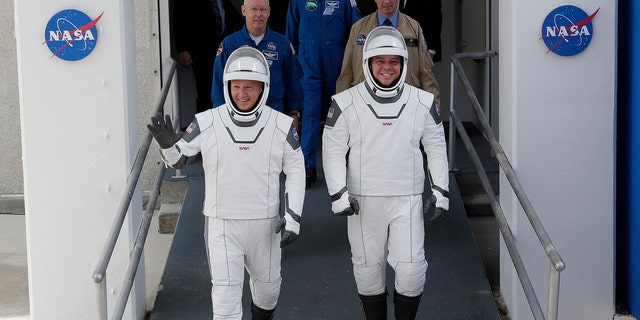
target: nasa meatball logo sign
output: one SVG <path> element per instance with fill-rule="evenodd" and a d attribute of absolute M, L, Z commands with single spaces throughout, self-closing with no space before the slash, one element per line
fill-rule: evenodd
<path fill-rule="evenodd" d="M 589 15 L 584 11 L 577 7 L 569 5 L 565 5 L 552 10 L 545 19 L 542 26 L 542 37 L 541 37 L 548 49 L 547 53 L 553 52 L 561 56 L 572 56 L 580 53 L 586 49 L 590 43 L 594 33 L 592 21 L 597 14 L 599 9 Z"/>
<path fill-rule="evenodd" d="M 94 49 L 97 43 L 98 35 L 96 24 L 102 16 L 102 12 L 97 18 L 93 19 L 84 13 L 78 10 L 68 9 L 59 12 L 52 16 L 46 26 L 44 34 L 45 40 L 43 44 L 46 44 L 52 53 L 51 58 L 56 57 L 69 61 L 75 61 L 80 60 L 88 56 Z"/>

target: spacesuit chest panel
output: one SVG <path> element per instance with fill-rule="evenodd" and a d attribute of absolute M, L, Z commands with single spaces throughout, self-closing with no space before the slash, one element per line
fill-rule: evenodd
<path fill-rule="evenodd" d="M 398 119 L 402 114 L 407 104 L 407 100 L 408 96 L 407 91 L 409 90 L 404 90 L 399 98 L 393 100 L 388 103 L 384 102 L 380 102 L 373 98 L 367 91 L 366 86 L 358 86 L 358 91 L 363 101 L 367 106 L 374 116 L 378 119 Z"/>
<path fill-rule="evenodd" d="M 238 126 L 234 124 L 228 112 L 221 113 L 221 120 L 229 138 L 232 143 L 241 144 L 256 144 L 265 129 L 265 127 L 271 114 L 268 109 L 265 109 L 258 120 L 257 123 L 251 126 Z"/>
<path fill-rule="evenodd" d="M 361 95 L 353 101 L 357 121 L 353 121 L 353 125 L 349 127 L 352 147 L 349 157 L 348 164 L 350 171 L 348 179 L 349 190 L 356 194 L 373 196 L 417 194 L 423 192 L 419 184 L 424 182 L 424 175 L 419 147 L 421 131 L 417 129 L 420 116 L 417 96 L 413 95 L 414 99 L 410 99 L 409 90 L 403 90 L 402 94 L 395 102 L 383 103 L 367 95 Z"/>

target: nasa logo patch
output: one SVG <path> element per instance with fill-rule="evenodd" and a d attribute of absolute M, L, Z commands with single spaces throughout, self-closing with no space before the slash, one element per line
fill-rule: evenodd
<path fill-rule="evenodd" d="M 599 9 L 590 15 L 581 9 L 577 7 L 569 5 L 565 5 L 552 10 L 545 19 L 542 26 L 541 37 L 548 49 L 547 53 L 553 52 L 561 56 L 572 56 L 580 53 L 586 49 L 590 43 L 594 32 L 592 21 L 597 14 Z"/>
<path fill-rule="evenodd" d="M 47 45 L 52 54 L 51 59 L 55 56 L 61 59 L 69 61 L 75 61 L 80 60 L 88 56 L 94 49 L 97 43 L 98 35 L 96 24 L 102 18 L 103 12 L 97 18 L 92 19 L 87 15 L 80 11 L 72 9 L 67 9 L 59 12 L 53 15 L 48 22 L 45 28 L 44 36 L 45 40 L 43 44 Z"/>

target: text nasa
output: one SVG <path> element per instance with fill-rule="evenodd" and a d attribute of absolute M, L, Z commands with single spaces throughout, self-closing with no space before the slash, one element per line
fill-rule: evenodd
<path fill-rule="evenodd" d="M 546 28 L 546 37 L 560 36 L 564 37 L 577 36 L 589 36 L 591 35 L 586 25 L 580 26 L 576 25 L 572 25 L 568 30 L 566 26 L 557 27 L 555 26 L 552 27 L 548 26 Z"/>
<path fill-rule="evenodd" d="M 83 30 L 77 29 L 73 32 L 73 36 L 69 30 L 62 31 L 49 31 L 49 41 L 66 41 L 89 40 L 96 40 L 91 30 Z"/>

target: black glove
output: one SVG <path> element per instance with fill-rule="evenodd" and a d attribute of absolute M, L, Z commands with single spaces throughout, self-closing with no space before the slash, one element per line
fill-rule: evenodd
<path fill-rule="evenodd" d="M 444 216 L 448 211 L 441 207 L 436 207 L 437 200 L 436 195 L 432 194 L 424 201 L 423 213 L 425 216 L 428 215 L 432 207 L 435 207 L 434 212 L 430 219 L 429 220 L 430 223 L 435 222 L 443 218 Z"/>
<path fill-rule="evenodd" d="M 276 224 L 275 231 L 277 233 L 284 229 L 280 243 L 280 248 L 283 248 L 297 240 L 299 234 L 292 229 L 296 229 L 299 230 L 299 223 L 292 218 L 288 219 L 290 216 L 286 214 L 282 217 L 281 217 Z M 290 220 L 290 223 L 287 223 L 287 220 Z M 291 228 L 287 228 L 288 225 Z"/>
<path fill-rule="evenodd" d="M 331 196 L 332 204 L 332 210 L 335 215 L 340 216 L 350 216 L 354 214 L 359 215 L 359 204 L 355 197 L 349 195 L 346 187 L 336 194 Z"/>
<path fill-rule="evenodd" d="M 151 117 L 151 124 L 147 124 L 147 127 L 158 144 L 162 149 L 166 149 L 172 146 L 182 138 L 182 133 L 176 133 L 173 129 L 171 120 L 170 115 L 166 115 L 164 120 L 161 116 L 157 117 Z"/>

